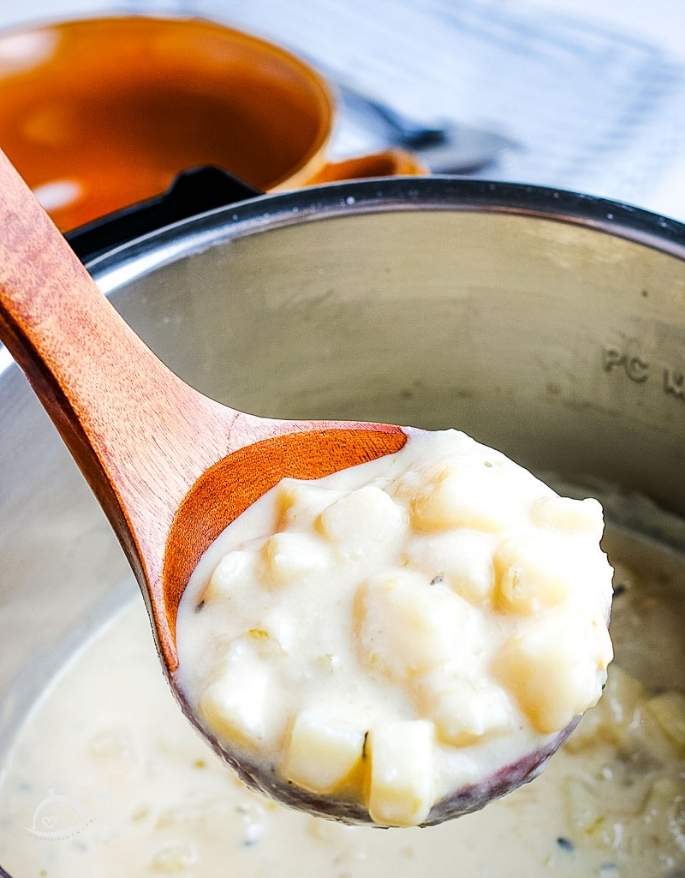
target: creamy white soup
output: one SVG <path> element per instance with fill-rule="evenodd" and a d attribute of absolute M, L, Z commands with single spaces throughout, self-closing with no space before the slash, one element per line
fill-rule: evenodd
<path fill-rule="evenodd" d="M 25 721 L 10 749 L 0 754 L 0 863 L 16 878 L 149 878 L 169 874 L 190 878 L 266 878 L 311 875 L 320 878 L 454 878 L 675 878 L 685 871 L 685 576 L 685 559 L 643 539 L 610 530 L 603 544 L 616 569 L 611 631 L 616 651 L 604 696 L 539 778 L 481 811 L 429 829 L 380 830 L 374 827 L 348 827 L 282 807 L 245 788 L 184 719 L 162 676 L 142 601 L 136 598 L 64 665 Z"/>
<path fill-rule="evenodd" d="M 402 451 L 315 481 L 283 480 L 224 530 L 201 561 L 183 597 L 176 628 L 180 666 L 176 679 L 198 718 L 228 750 L 269 777 L 321 797 L 360 803 L 378 825 L 407 826 L 433 819 L 432 806 L 458 791 L 468 811 L 488 798 L 483 786 L 527 768 L 533 754 L 539 763 L 559 742 L 559 734 L 600 697 L 612 651 L 607 625 L 612 592 L 612 570 L 599 546 L 603 531 L 602 508 L 596 500 L 561 497 L 527 470 L 460 431 L 410 431 Z"/>

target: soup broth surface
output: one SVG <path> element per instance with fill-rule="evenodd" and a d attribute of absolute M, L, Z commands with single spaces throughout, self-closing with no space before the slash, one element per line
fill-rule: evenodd
<path fill-rule="evenodd" d="M 538 779 L 482 811 L 431 829 L 385 829 L 345 826 L 286 809 L 250 791 L 219 760 L 182 715 L 163 678 L 141 599 L 133 601 L 90 638 L 51 681 L 2 759 L 0 777 L 0 862 L 15 878 L 108 878 L 174 875 L 208 878 L 317 875 L 321 878 L 405 878 L 461 876 L 465 878 L 676 878 L 685 868 L 685 741 L 679 739 L 678 693 L 685 692 L 685 559 L 641 538 L 613 530 L 604 545 L 616 569 L 612 633 L 617 655 L 604 697 Z"/>

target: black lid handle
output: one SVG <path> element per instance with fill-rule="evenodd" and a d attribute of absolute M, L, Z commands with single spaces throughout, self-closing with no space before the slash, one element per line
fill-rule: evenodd
<path fill-rule="evenodd" d="M 130 206 L 93 221 L 67 233 L 65 237 L 81 260 L 87 262 L 107 251 L 171 224 L 210 210 L 222 207 L 263 194 L 217 167 L 208 166 L 184 171 L 178 175 L 165 193 Z"/>

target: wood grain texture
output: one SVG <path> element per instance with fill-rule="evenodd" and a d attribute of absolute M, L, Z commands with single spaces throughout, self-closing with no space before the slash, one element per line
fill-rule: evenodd
<path fill-rule="evenodd" d="M 399 450 L 407 439 L 400 428 L 386 425 L 307 421 L 297 422 L 257 418 L 223 406 L 192 389 L 164 366 L 125 323 L 102 294 L 4 155 L 0 152 L 0 337 L 20 365 L 92 488 L 116 532 L 146 598 L 160 654 L 170 675 L 176 668 L 175 627 L 178 604 L 189 576 L 203 551 L 231 520 L 285 475 L 314 478 Z"/>
<path fill-rule="evenodd" d="M 281 435 L 246 446 L 219 461 L 198 479 L 179 507 L 171 527 L 164 569 L 164 594 L 166 615 L 171 629 L 175 630 L 177 609 L 184 589 L 199 558 L 226 526 L 283 478 L 316 479 L 354 465 L 358 465 L 399 450 L 406 440 L 405 434 L 394 428 L 379 427 L 373 431 L 360 424 L 347 428 L 322 429 L 321 422 L 305 422 L 299 425 L 305 432 Z"/>

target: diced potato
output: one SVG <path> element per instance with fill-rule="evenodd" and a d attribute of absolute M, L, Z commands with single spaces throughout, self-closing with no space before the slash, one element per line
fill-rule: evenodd
<path fill-rule="evenodd" d="M 583 716 L 580 722 L 569 738 L 565 742 L 563 746 L 566 751 L 570 753 L 579 753 L 588 748 L 596 746 L 598 742 L 603 739 L 604 721 L 601 709 L 601 699 L 598 705 L 588 710 Z"/>
<path fill-rule="evenodd" d="M 220 739 L 225 739 L 254 750 L 260 749 L 268 739 L 268 698 L 270 687 L 269 671 L 259 660 L 252 660 L 244 656 L 229 662 L 204 691 L 200 700 L 200 712 L 204 720 Z"/>
<path fill-rule="evenodd" d="M 379 824 L 393 826 L 407 826 L 419 824 L 428 816 L 433 799 L 433 727 L 431 722 L 418 721 L 391 722 L 372 729 L 368 736 L 366 752 L 370 762 L 368 781 L 368 810 L 373 821 Z"/>
<path fill-rule="evenodd" d="M 294 720 L 287 748 L 283 772 L 285 777 L 301 787 L 315 793 L 324 794 L 332 792 L 348 778 L 361 761 L 365 730 L 362 724 L 354 724 L 340 715 L 322 710 L 311 709 L 300 712 Z"/>
<path fill-rule="evenodd" d="M 615 664 L 609 670 L 606 685 L 598 705 L 586 714 L 576 730 L 572 734 L 565 746 L 571 752 L 577 752 L 602 740 L 617 746 L 630 746 L 631 737 L 637 731 L 638 719 L 638 707 L 644 696 L 644 687 L 638 680 Z"/>
<path fill-rule="evenodd" d="M 254 553 L 242 550 L 235 550 L 224 555 L 215 569 L 211 577 L 203 596 L 206 601 L 221 597 L 231 596 L 237 586 L 246 581 L 253 569 Z"/>
<path fill-rule="evenodd" d="M 556 541 L 544 541 L 538 534 L 526 533 L 508 538 L 500 544 L 495 554 L 496 585 L 495 590 L 495 607 L 502 612 L 529 615 L 537 613 L 543 609 L 556 606 L 565 600 L 573 589 L 573 566 L 564 558 Z"/>
<path fill-rule="evenodd" d="M 685 795 L 685 782 L 682 777 L 658 777 L 652 785 L 641 812 L 648 823 L 664 822 L 664 818 L 671 807 L 680 797 L 681 801 Z"/>
<path fill-rule="evenodd" d="M 276 489 L 277 521 L 277 530 L 290 529 L 303 530 L 312 526 L 315 520 L 322 511 L 341 496 L 342 492 L 317 486 L 302 480 L 288 478 L 281 481 Z"/>
<path fill-rule="evenodd" d="M 457 431 L 452 431 L 452 448 L 445 453 L 435 454 L 423 460 L 417 460 L 394 480 L 390 489 L 393 494 L 407 501 L 426 483 L 439 480 L 441 476 L 446 470 L 472 466 L 475 462 L 482 467 L 487 459 L 488 464 L 497 465 L 506 459 L 501 453 L 481 445 L 468 435 Z"/>
<path fill-rule="evenodd" d="M 479 605 L 488 603 L 491 599 L 494 580 L 493 557 L 497 539 L 491 535 L 468 529 L 435 535 L 422 535 L 415 538 L 410 542 L 407 552 L 407 558 L 411 564 L 424 572 L 432 578 L 440 577 L 458 594 L 471 603 Z"/>
<path fill-rule="evenodd" d="M 285 585 L 313 578 L 324 573 L 331 565 L 331 557 L 325 545 L 317 538 L 308 534 L 293 532 L 285 532 L 272 535 L 264 544 L 262 550 L 270 581 L 277 585 Z"/>
<path fill-rule="evenodd" d="M 374 485 L 368 485 L 344 496 L 326 508 L 320 515 L 317 525 L 321 532 L 351 556 L 356 557 L 382 554 L 392 550 L 399 545 L 406 531 L 406 511 L 384 491 Z"/>
<path fill-rule="evenodd" d="M 633 725 L 629 728 L 626 737 L 626 749 L 642 751 L 658 763 L 667 764 L 677 761 L 683 754 L 682 748 L 670 737 L 666 733 L 648 706 L 648 700 L 643 700 L 637 706 Z"/>
<path fill-rule="evenodd" d="M 641 817 L 643 829 L 638 828 L 638 832 L 645 834 L 654 850 L 658 851 L 664 862 L 681 863 L 685 847 L 685 781 L 674 772 L 671 776 L 656 778 L 645 801 Z M 674 878 L 680 873 L 667 873 Z"/>
<path fill-rule="evenodd" d="M 677 746 L 685 750 L 685 694 L 675 691 L 668 691 L 650 698 L 647 704 L 647 708 L 657 721 L 664 732 Z"/>
<path fill-rule="evenodd" d="M 494 475 L 496 468 L 486 466 L 487 461 L 469 458 L 458 461 L 453 461 L 440 468 L 429 481 L 418 489 L 411 502 L 412 523 L 416 530 L 429 532 L 458 528 L 467 528 L 486 531 L 499 531 L 511 526 L 521 514 L 510 493 L 503 489 L 503 481 Z"/>
<path fill-rule="evenodd" d="M 361 586 L 357 594 L 355 613 L 358 640 L 362 657 L 368 666 L 398 681 L 416 674 L 424 673 L 463 653 L 467 657 L 476 636 L 475 611 L 465 602 L 441 585 L 431 586 L 427 577 L 404 570 L 396 570 L 373 578 Z"/>
<path fill-rule="evenodd" d="M 505 687 L 517 700 L 521 709 L 538 732 L 548 734 L 561 730 L 575 717 L 597 702 L 601 694 L 603 675 L 597 671 L 595 662 L 578 642 L 574 642 L 574 630 L 568 632 L 548 630 L 533 632 L 529 635 L 513 637 L 502 649 L 495 663 L 496 674 Z"/>
<path fill-rule="evenodd" d="M 621 737 L 620 731 L 633 723 L 635 710 L 645 691 L 641 682 L 615 664 L 609 672 L 602 700 L 602 709 L 606 716 L 606 722 L 619 732 L 615 737 L 618 742 Z"/>
<path fill-rule="evenodd" d="M 457 747 L 468 746 L 490 737 L 505 733 L 513 727 L 514 713 L 510 699 L 500 688 L 484 684 L 478 685 L 445 669 L 441 669 L 429 674 L 417 681 L 416 692 L 419 709 L 433 720 L 438 736 L 446 742 Z"/>
<path fill-rule="evenodd" d="M 599 543 L 604 529 L 603 512 L 601 504 L 595 499 L 591 498 L 580 500 L 552 495 L 539 498 L 532 506 L 531 515 L 533 522 L 540 527 L 552 528 L 573 533 L 586 534 Z"/>

